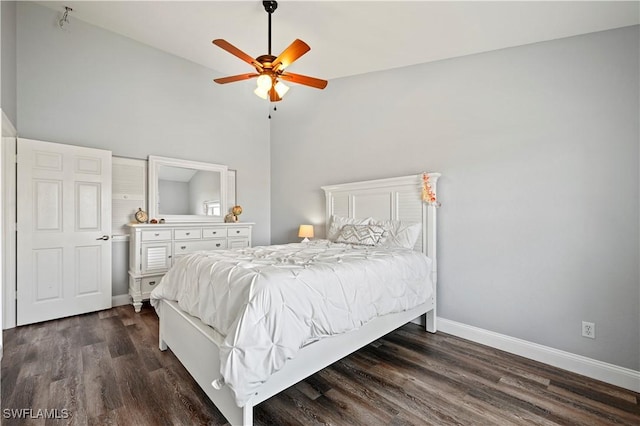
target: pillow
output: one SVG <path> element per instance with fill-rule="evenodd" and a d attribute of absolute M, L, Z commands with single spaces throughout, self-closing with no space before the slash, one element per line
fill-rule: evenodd
<path fill-rule="evenodd" d="M 359 245 L 374 246 L 380 243 L 386 231 L 382 226 L 372 225 L 348 225 L 343 226 L 338 235 L 335 241 L 337 243 L 357 244 Z"/>
<path fill-rule="evenodd" d="M 370 217 L 362 219 L 349 218 L 335 215 L 331 215 L 331 222 L 328 230 L 327 231 L 326 238 L 331 241 L 335 242 L 336 239 L 341 230 L 344 225 L 365 225 L 369 224 L 373 219 Z"/>
<path fill-rule="evenodd" d="M 382 221 L 372 221 L 372 225 L 382 226 L 386 231 L 385 239 L 381 242 L 380 246 L 393 248 L 398 247 L 413 249 L 421 234 L 422 228 L 422 223 L 416 223 L 413 224 L 400 221 L 390 220 L 386 220 Z"/>

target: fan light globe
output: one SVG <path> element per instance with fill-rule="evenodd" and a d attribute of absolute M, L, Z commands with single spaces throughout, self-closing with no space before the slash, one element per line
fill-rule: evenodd
<path fill-rule="evenodd" d="M 284 84 L 280 81 L 277 81 L 277 82 L 274 87 L 274 88 L 281 99 L 286 94 L 289 89 L 289 87 Z"/>
<path fill-rule="evenodd" d="M 267 89 L 263 90 L 263 89 L 259 87 L 254 90 L 254 93 L 259 97 L 266 100 L 268 95 L 269 89 Z"/>
<path fill-rule="evenodd" d="M 269 75 L 263 74 L 258 77 L 257 82 L 257 87 L 261 89 L 266 92 L 267 91 L 271 88 L 272 84 L 272 80 L 270 76 Z"/>

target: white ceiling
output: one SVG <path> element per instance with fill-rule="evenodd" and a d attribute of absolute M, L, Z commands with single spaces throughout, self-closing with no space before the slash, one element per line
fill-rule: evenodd
<path fill-rule="evenodd" d="M 493 1 L 281 1 L 272 17 L 272 54 L 277 55 L 297 37 L 311 45 L 311 50 L 288 69 L 293 72 L 329 79 L 399 67 L 626 26 L 640 23 L 639 2 L 596 1 L 541 1 L 527 2 Z M 210 43 L 214 38 L 222 38 L 254 57 L 267 53 L 267 15 L 260 1 L 231 1 L 52 1 L 38 2 L 62 13 L 65 5 L 73 8 L 67 29 L 73 32 L 73 21 L 79 19 L 104 28 L 218 71 L 222 76 L 251 72 L 249 65 Z"/>

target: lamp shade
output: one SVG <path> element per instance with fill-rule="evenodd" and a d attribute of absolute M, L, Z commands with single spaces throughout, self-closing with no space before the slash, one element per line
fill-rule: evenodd
<path fill-rule="evenodd" d="M 275 89 L 278 95 L 278 96 L 282 98 L 286 94 L 289 89 L 290 88 L 281 82 L 281 81 L 277 81 L 275 85 L 274 84 L 274 89 Z"/>
<path fill-rule="evenodd" d="M 267 99 L 269 91 L 269 89 L 263 90 L 262 88 L 258 87 L 253 92 L 259 97 L 263 99 Z"/>
<path fill-rule="evenodd" d="M 263 74 L 257 78 L 257 87 L 263 90 L 263 91 L 267 91 L 270 90 L 271 86 L 273 85 L 273 81 L 271 77 L 269 75 Z"/>
<path fill-rule="evenodd" d="M 300 225 L 299 230 L 298 237 L 303 238 L 313 238 L 314 236 L 314 232 L 313 225 Z"/>

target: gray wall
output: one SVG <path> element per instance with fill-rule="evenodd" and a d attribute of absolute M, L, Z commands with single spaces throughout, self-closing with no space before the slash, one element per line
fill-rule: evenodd
<path fill-rule="evenodd" d="M 640 367 L 639 190 L 639 30 L 637 26 L 331 81 L 324 92 L 294 86 L 272 121 L 271 145 L 272 243 L 296 241 L 295 231 L 299 223 L 324 224 L 324 202 L 321 185 L 433 171 L 441 172 L 439 224 L 439 316 L 456 321 L 639 371 Z M 581 337 L 581 320 L 596 322 L 596 340 Z"/>
<path fill-rule="evenodd" d="M 63 31 L 57 25 L 60 13 L 35 4 L 22 2 L 18 6 L 18 132 L 22 137 L 112 150 L 113 155 L 145 159 L 149 154 L 223 164 L 238 171 L 238 201 L 244 208 L 243 221 L 255 222 L 254 244 L 270 243 L 269 126 L 265 104 L 255 101 L 251 85 L 219 86 L 211 81 L 219 75 L 208 69 L 75 19 Z"/>
<path fill-rule="evenodd" d="M 2 110 L 15 127 L 17 124 L 17 114 L 16 110 L 17 106 L 16 87 L 16 1 L 0 1 L 0 13 L 1 19 L 0 26 L 1 30 L 0 39 L 0 105 Z"/>
<path fill-rule="evenodd" d="M 113 155 L 145 159 L 149 154 L 223 164 L 237 170 L 238 203 L 244 207 L 242 221 L 256 223 L 253 234 L 253 244 L 270 244 L 270 170 L 269 124 L 264 103 L 256 102 L 250 85 L 220 86 L 213 84 L 212 79 L 221 76 L 208 69 L 75 19 L 63 31 L 57 25 L 60 13 L 32 3 L 20 2 L 17 8 L 17 127 L 20 137 L 112 150 Z M 126 280 L 126 263 L 114 260 L 114 295 L 127 293 L 121 282 Z M 114 259 L 127 259 L 123 244 L 114 244 Z"/>

